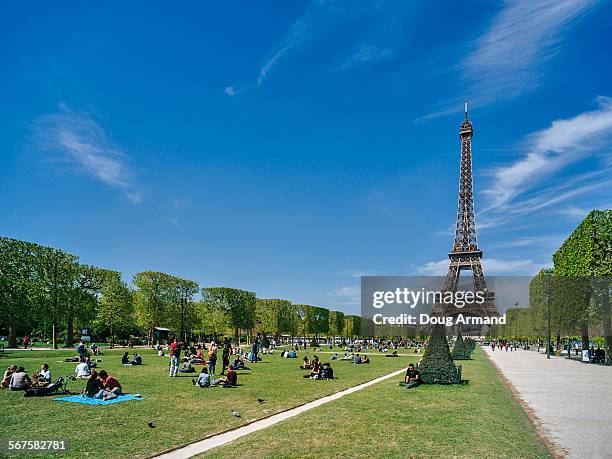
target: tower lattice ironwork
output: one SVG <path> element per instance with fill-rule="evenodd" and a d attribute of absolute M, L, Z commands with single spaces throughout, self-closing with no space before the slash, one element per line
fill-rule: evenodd
<path fill-rule="evenodd" d="M 460 127 L 461 154 L 457 217 L 453 247 L 449 255 L 450 263 L 444 284 L 443 291 L 456 293 L 459 285 L 461 271 L 466 270 L 471 271 L 473 292 L 483 292 L 485 300 L 482 304 L 471 304 L 459 309 L 452 305 L 436 304 L 432 311 L 434 315 L 443 316 L 460 314 L 478 316 L 482 317 L 499 315 L 495 306 L 494 293 L 488 290 L 486 281 L 481 262 L 482 252 L 478 247 L 475 218 L 472 167 L 472 141 L 473 131 L 472 124 L 468 117 L 468 108 L 466 100 L 465 105 L 465 118 Z"/>

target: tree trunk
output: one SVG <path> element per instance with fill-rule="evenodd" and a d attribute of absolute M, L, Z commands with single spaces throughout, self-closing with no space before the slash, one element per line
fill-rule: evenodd
<path fill-rule="evenodd" d="M 67 323 L 66 338 L 66 342 L 65 347 L 74 347 L 74 338 L 73 334 L 74 326 L 74 317 L 73 310 L 72 301 L 69 301 L 67 311 Z"/>
<path fill-rule="evenodd" d="M 583 321 L 581 325 L 581 329 L 582 349 L 584 350 L 588 350 L 590 346 L 589 345 L 589 336 L 588 323 L 587 321 Z"/>
<path fill-rule="evenodd" d="M 9 333 L 8 346 L 10 348 L 16 348 L 17 346 L 17 337 L 16 328 L 15 324 L 10 324 L 8 329 Z"/>
<path fill-rule="evenodd" d="M 57 320 L 54 315 L 52 322 L 52 345 L 53 349 L 58 349 L 57 340 Z"/>

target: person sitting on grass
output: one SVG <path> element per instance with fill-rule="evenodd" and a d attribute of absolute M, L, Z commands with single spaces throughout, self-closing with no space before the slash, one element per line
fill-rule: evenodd
<path fill-rule="evenodd" d="M 366 355 L 364 355 L 362 359 L 361 364 L 369 364 L 370 362 L 370 360 L 368 356 Z"/>
<path fill-rule="evenodd" d="M 48 364 L 43 364 L 40 370 L 36 371 L 33 375 L 33 381 L 34 379 L 33 385 L 38 387 L 45 386 L 51 382 L 51 373 Z"/>
<path fill-rule="evenodd" d="M 10 390 L 15 391 L 26 390 L 33 384 L 30 378 L 25 371 L 25 367 L 18 367 L 16 371 L 12 374 L 10 379 L 9 386 Z"/>
<path fill-rule="evenodd" d="M 343 360 L 348 361 L 353 360 L 354 356 L 349 354 L 348 352 L 345 352 L 344 356 L 339 360 Z"/>
<path fill-rule="evenodd" d="M 329 379 L 334 379 L 334 375 L 333 370 L 329 362 L 327 362 L 323 364 L 322 373 L 322 379 L 326 379 L 331 380 Z"/>
<path fill-rule="evenodd" d="M 287 358 L 297 358 L 297 354 L 295 350 L 290 350 L 292 351 L 288 352 Z"/>
<path fill-rule="evenodd" d="M 358 354 L 356 354 L 353 361 L 355 365 L 356 364 L 361 364 L 362 362 L 361 356 Z"/>
<path fill-rule="evenodd" d="M 93 370 L 90 375 L 87 381 L 85 390 L 82 395 L 91 398 L 101 399 L 105 401 L 117 398 L 117 394 L 114 393 L 105 389 L 102 381 L 99 377 L 99 373 Z"/>
<path fill-rule="evenodd" d="M 90 376 L 90 367 L 88 363 L 87 363 L 85 359 L 81 358 L 80 363 L 76 366 L 75 371 L 77 378 L 86 378 Z"/>
<path fill-rule="evenodd" d="M 338 355 L 339 354 L 335 353 L 331 356 L 330 360 L 334 361 L 337 360 L 338 360 Z"/>
<path fill-rule="evenodd" d="M 13 373 L 15 373 L 17 369 L 17 365 L 12 365 L 8 367 L 4 373 L 3 378 L 1 384 L 0 384 L 2 388 L 8 388 L 10 384 L 10 379 Z"/>
<path fill-rule="evenodd" d="M 303 360 L 303 364 L 299 368 L 304 370 L 307 369 L 311 369 L 312 367 L 311 363 L 307 356 L 305 356 Z"/>
<path fill-rule="evenodd" d="M 129 353 L 127 352 L 126 351 L 122 357 L 122 364 L 125 365 L 131 365 L 132 363 L 129 359 Z"/>
<path fill-rule="evenodd" d="M 304 378 L 319 379 L 321 379 L 321 366 L 320 362 L 316 356 L 313 358 L 311 371 L 306 375 L 304 375 Z"/>
<path fill-rule="evenodd" d="M 92 343 L 91 347 L 91 351 L 93 355 L 98 355 L 99 353 L 99 348 L 96 343 Z"/>
<path fill-rule="evenodd" d="M 210 378 L 207 367 L 203 367 L 201 372 L 198 376 L 197 381 L 196 379 L 192 379 L 192 383 L 197 386 L 200 387 L 210 387 L 211 383 Z"/>
<path fill-rule="evenodd" d="M 178 372 L 183 373 L 188 373 L 195 372 L 195 370 L 192 365 L 191 361 L 188 357 L 184 357 L 181 365 L 178 371 Z"/>
<path fill-rule="evenodd" d="M 142 363 L 142 358 L 139 354 L 135 352 L 133 355 L 133 358 L 132 365 L 141 365 Z"/>
<path fill-rule="evenodd" d="M 88 365 L 89 369 L 92 369 L 97 367 L 97 363 L 92 360 L 90 356 L 87 356 L 85 360 L 85 363 Z"/>
<path fill-rule="evenodd" d="M 399 384 L 400 386 L 405 387 L 409 389 L 420 385 L 421 381 L 420 372 L 416 370 L 414 364 L 410 363 L 406 372 L 405 376 L 404 381 Z"/>
<path fill-rule="evenodd" d="M 105 390 L 110 392 L 117 396 L 122 394 L 122 387 L 118 380 L 112 376 L 108 375 L 108 374 L 105 370 L 101 370 L 98 374 L 98 376 Z"/>
<path fill-rule="evenodd" d="M 233 387 L 237 386 L 237 374 L 234 370 L 233 366 L 230 365 L 226 374 L 223 378 L 218 379 L 212 382 L 211 385 L 216 386 L 222 384 L 226 388 Z"/>
<path fill-rule="evenodd" d="M 249 370 L 248 366 L 247 368 L 244 361 L 239 357 L 241 356 L 237 356 L 234 361 L 232 365 L 233 366 L 235 370 Z"/>
<path fill-rule="evenodd" d="M 103 390 L 103 386 L 99 379 L 98 380 L 98 375 L 97 371 L 93 370 L 87 379 L 86 386 L 82 395 L 92 398 L 100 391 Z"/>

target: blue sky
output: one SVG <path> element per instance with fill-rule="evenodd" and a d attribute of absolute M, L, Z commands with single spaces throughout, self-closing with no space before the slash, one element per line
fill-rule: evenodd
<path fill-rule="evenodd" d="M 468 97 L 474 128 L 474 162 L 478 234 L 487 274 L 529 274 L 551 263 L 551 254 L 591 208 L 612 208 L 612 6 L 609 2 L 585 0 L 490 2 L 363 1 L 188 2 L 179 6 L 160 2 L 106 2 L 102 5 L 37 2 L 5 5 L 0 21 L 0 149 L 0 234 L 64 248 L 89 263 L 122 271 L 127 279 L 141 270 L 159 270 L 199 281 L 202 286 L 223 285 L 253 290 L 261 297 L 278 297 L 357 313 L 359 274 L 444 274 L 456 210 L 459 158 L 458 128 L 462 118 L 463 99 Z"/>

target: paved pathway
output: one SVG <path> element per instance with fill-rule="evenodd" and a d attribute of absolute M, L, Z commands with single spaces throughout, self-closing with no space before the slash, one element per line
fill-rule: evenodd
<path fill-rule="evenodd" d="M 344 396 L 360 390 L 392 377 L 397 376 L 407 371 L 402 369 L 341 391 L 335 393 L 294 408 L 284 411 L 227 432 L 215 435 L 205 439 L 156 457 L 167 459 L 180 459 L 189 458 L 226 444 L 251 433 L 268 427 L 334 400 L 336 400 Z"/>
<path fill-rule="evenodd" d="M 526 403 L 540 423 L 547 436 L 560 447 L 560 453 L 566 452 L 568 458 L 612 458 L 612 367 L 582 363 L 564 358 L 551 357 L 548 361 L 545 355 L 532 351 L 493 351 L 487 346 L 485 351 L 514 387 L 522 400 Z"/>

